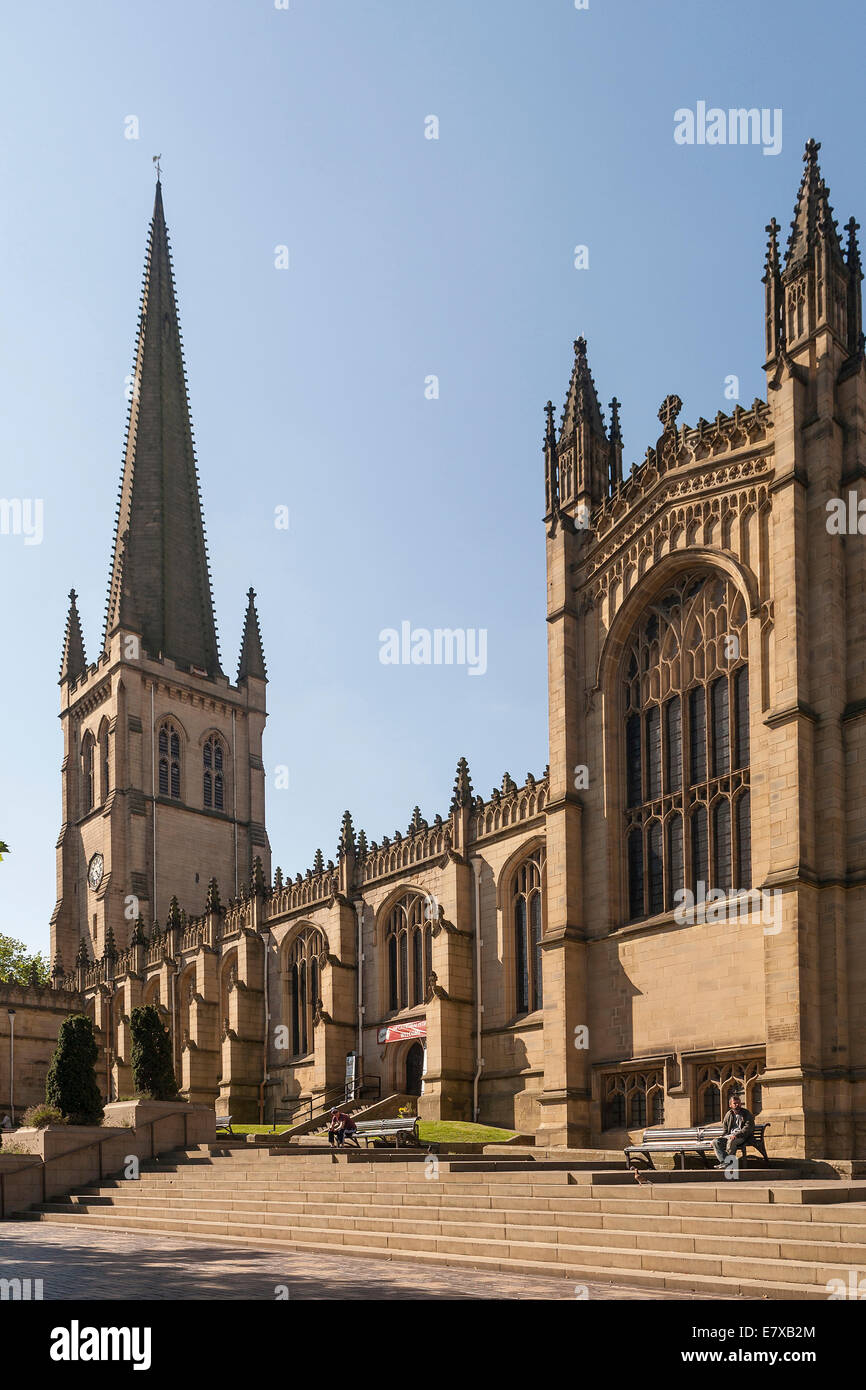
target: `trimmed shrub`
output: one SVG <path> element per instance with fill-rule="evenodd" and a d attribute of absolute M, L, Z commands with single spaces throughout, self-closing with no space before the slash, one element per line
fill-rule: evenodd
<path fill-rule="evenodd" d="M 59 1109 L 45 1103 L 40 1103 L 30 1107 L 25 1111 L 21 1122 L 23 1127 L 41 1128 L 51 1125 L 61 1125 L 69 1123 Z"/>
<path fill-rule="evenodd" d="M 130 1018 L 132 1041 L 132 1073 L 136 1096 L 161 1101 L 177 1100 L 178 1089 L 173 1066 L 170 1036 L 155 1005 L 147 1005 L 133 1009 Z"/>
<path fill-rule="evenodd" d="M 74 1015 L 65 1019 L 60 1026 L 57 1043 L 47 1074 L 45 1099 L 47 1105 L 60 1111 L 70 1124 L 97 1124 L 103 1116 L 103 1103 L 95 1073 L 98 1051 L 92 1020 L 84 1015 Z"/>

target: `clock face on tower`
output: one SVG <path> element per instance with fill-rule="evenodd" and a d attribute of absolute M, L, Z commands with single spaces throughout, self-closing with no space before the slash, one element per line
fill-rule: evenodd
<path fill-rule="evenodd" d="M 99 888 L 103 877 L 104 867 L 103 855 L 97 852 L 92 857 L 89 863 L 87 875 L 88 882 L 91 888 L 95 891 Z"/>

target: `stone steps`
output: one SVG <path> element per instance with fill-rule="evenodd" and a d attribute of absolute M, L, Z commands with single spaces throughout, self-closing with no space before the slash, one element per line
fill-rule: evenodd
<path fill-rule="evenodd" d="M 364 1234 L 346 1230 L 304 1229 L 303 1237 L 279 1236 L 259 1223 L 246 1226 L 217 1221 L 91 1216 L 83 1223 L 80 1213 L 42 1213 L 42 1221 L 137 1232 L 147 1231 L 270 1249 L 364 1255 L 414 1262 L 428 1261 L 513 1272 L 528 1272 L 589 1282 L 605 1282 L 758 1298 L 827 1298 L 826 1281 L 832 1278 L 848 1279 L 848 1265 L 818 1263 L 796 1264 L 782 1260 L 751 1261 L 739 1258 L 670 1253 L 652 1249 L 642 1251 L 592 1246 L 573 1246 L 511 1240 L 498 1242 L 480 1241 L 476 1235 L 471 1238 L 410 1236 L 391 1238 L 388 1233 Z"/>
<path fill-rule="evenodd" d="M 525 1226 L 554 1226 L 559 1229 L 608 1230 L 629 1233 L 651 1232 L 675 1236 L 734 1236 L 745 1239 L 783 1241 L 804 1244 L 844 1244 L 853 1258 L 866 1260 L 866 1224 L 784 1219 L 784 1208 L 771 1208 L 759 1218 L 737 1220 L 733 1217 L 703 1215 L 691 1218 L 642 1212 L 572 1211 L 565 1202 L 554 1207 L 533 1208 L 516 1199 L 493 1208 L 430 1201 L 424 1205 L 416 1199 L 378 1204 L 341 1197 L 338 1216 L 334 1215 L 334 1202 L 316 1202 L 299 1194 L 296 1201 L 285 1197 L 245 1195 L 228 1201 L 180 1194 L 171 1197 L 127 1190 L 137 1185 L 128 1183 L 126 1192 L 103 1193 L 96 1189 L 69 1195 L 68 1204 L 85 1209 L 107 1207 L 123 1210 L 136 1209 L 141 1214 L 156 1211 L 190 1211 L 250 1214 L 259 1212 L 266 1218 L 318 1218 L 351 1221 L 360 1220 L 421 1223 L 432 1219 L 488 1227 L 508 1221 Z"/>
<path fill-rule="evenodd" d="M 666 1174 L 664 1182 L 612 1184 L 605 1170 L 574 1171 L 563 1165 L 485 1165 L 477 1172 L 442 1160 L 433 1174 L 423 1162 L 345 1162 L 332 1156 L 248 1154 L 235 1149 L 222 1155 L 194 1156 L 146 1166 L 137 1182 L 108 1178 L 23 1215 L 31 1219 L 98 1230 L 149 1231 L 266 1250 L 323 1251 L 600 1282 L 742 1298 L 826 1298 L 829 1279 L 847 1280 L 851 1267 L 866 1267 L 866 1183 L 781 1182 L 764 1169 L 758 1182 L 726 1181 L 717 1174 Z"/>
<path fill-rule="evenodd" d="M 70 1205 L 76 1213 L 156 1219 L 221 1221 L 224 1226 L 277 1226 L 297 1231 L 305 1229 L 405 1236 L 479 1238 L 477 1216 L 469 1209 L 454 1210 L 431 1217 L 425 1208 L 421 1214 L 401 1208 L 374 1215 L 363 1214 L 360 1207 L 353 1211 L 314 1211 L 256 1210 L 255 1204 L 237 1204 L 228 1212 L 217 1202 L 207 1204 L 180 1199 L 164 1207 L 131 1196 L 112 1200 L 76 1198 L 70 1203 L 48 1203 L 42 1208 L 45 1213 L 70 1215 Z M 514 1211 L 497 1213 L 497 1220 L 483 1223 L 484 1243 L 495 1241 L 541 1242 L 554 1245 L 607 1247 L 729 1257 L 732 1245 L 731 1234 L 720 1221 L 715 1231 L 670 1232 L 613 1225 L 587 1228 L 583 1225 L 546 1221 L 526 1221 L 523 1214 Z M 855 1244 L 800 1229 L 799 1238 L 782 1237 L 777 1231 L 738 1235 L 736 1243 L 737 1255 L 748 1260 L 777 1260 L 818 1261 L 830 1264 L 866 1265 L 866 1242 Z"/>

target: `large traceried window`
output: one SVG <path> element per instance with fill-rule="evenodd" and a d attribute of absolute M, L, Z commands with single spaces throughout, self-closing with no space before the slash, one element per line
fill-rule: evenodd
<path fill-rule="evenodd" d="M 179 731 L 169 722 L 161 725 L 158 736 L 158 779 L 159 795 L 179 800 L 181 795 L 181 745 Z"/>
<path fill-rule="evenodd" d="M 324 949 L 324 940 L 320 932 L 314 929 L 306 929 L 299 934 L 290 948 L 287 960 L 288 970 L 289 1004 L 292 1056 L 299 1057 L 306 1055 L 313 1047 L 313 1030 L 318 1001 L 320 980 L 319 957 Z"/>
<path fill-rule="evenodd" d="M 407 894 L 394 905 L 389 914 L 385 934 L 388 973 L 387 988 L 387 1010 L 393 1012 L 423 1003 L 427 992 L 427 982 L 432 969 L 432 925 L 425 910 L 427 899 L 417 894 Z"/>
<path fill-rule="evenodd" d="M 224 771 L 225 754 L 222 742 L 217 735 L 211 735 L 206 741 L 203 748 L 203 803 L 205 807 L 223 811 L 225 802 Z"/>
<path fill-rule="evenodd" d="M 713 888 L 745 890 L 751 887 L 749 776 L 749 717 L 747 613 L 743 597 L 727 577 L 693 574 L 678 581 L 645 611 L 624 656 L 624 714 L 626 875 L 629 919 L 649 917 L 674 908 L 676 891 L 688 887 L 700 900 Z"/>
<path fill-rule="evenodd" d="M 514 877 L 513 898 L 513 923 L 515 951 L 516 1014 L 524 1014 L 540 1009 L 543 1004 L 542 968 L 543 904 L 543 884 L 544 852 L 539 848 L 519 865 Z"/>

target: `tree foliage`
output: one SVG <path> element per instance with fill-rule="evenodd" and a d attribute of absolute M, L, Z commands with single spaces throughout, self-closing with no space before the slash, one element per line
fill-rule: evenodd
<path fill-rule="evenodd" d="M 80 1014 L 67 1017 L 60 1025 L 57 1043 L 47 1074 L 45 1099 L 47 1105 L 55 1107 L 73 1124 L 96 1124 L 103 1116 L 103 1103 L 96 1077 L 95 1067 L 98 1051 L 93 1024 L 89 1017 Z"/>
<path fill-rule="evenodd" d="M 50 969 L 48 959 L 38 952 L 34 953 L 29 951 L 25 943 L 14 938 L 0 934 L 0 978 L 3 982 L 24 985 L 44 985 L 50 983 Z"/>
<path fill-rule="evenodd" d="M 174 1071 L 170 1036 L 155 1005 L 147 1005 L 133 1009 L 130 1018 L 132 1041 L 132 1054 L 131 1058 L 134 1088 L 137 1095 L 146 1095 L 156 1100 L 168 1101 L 177 1099 L 178 1089 Z"/>

